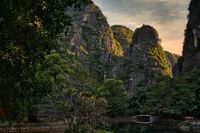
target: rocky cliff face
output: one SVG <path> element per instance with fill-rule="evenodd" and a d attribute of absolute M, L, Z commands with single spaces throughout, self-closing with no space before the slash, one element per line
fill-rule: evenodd
<path fill-rule="evenodd" d="M 129 50 L 131 42 L 132 42 L 132 37 L 134 32 L 130 29 L 124 26 L 120 25 L 114 25 L 111 27 L 114 35 L 114 37 L 121 45 L 123 49 L 125 57 L 127 55 L 128 55 Z"/>
<path fill-rule="evenodd" d="M 171 69 L 162 48 L 159 44 L 159 40 L 157 31 L 153 28 L 145 25 L 137 29 L 133 36 L 133 31 L 123 26 L 113 26 L 112 29 L 109 26 L 105 17 L 102 13 L 100 9 L 94 4 L 90 4 L 85 6 L 80 10 L 75 10 L 74 8 L 70 8 L 68 12 L 71 16 L 73 20 L 73 27 L 70 33 L 67 37 L 67 42 L 69 42 L 69 49 L 79 55 L 84 63 L 86 67 L 89 67 L 91 71 L 97 73 L 98 77 L 112 76 L 113 78 L 117 78 L 122 79 L 130 90 L 134 90 L 141 82 L 145 85 L 149 85 L 155 82 L 156 78 L 160 76 L 171 76 Z"/>
<path fill-rule="evenodd" d="M 111 29 L 105 17 L 101 11 L 96 5 L 92 3 L 85 6 L 80 10 L 75 9 L 71 7 L 68 11 L 73 20 L 73 28 L 71 28 L 71 31 L 67 38 L 68 45 L 70 50 L 81 56 L 84 63 L 90 67 L 91 67 L 91 71 L 94 71 L 102 74 L 99 76 L 102 76 L 104 72 L 103 67 L 106 66 L 112 62 L 111 57 L 119 57 L 123 55 L 123 51 L 121 45 L 114 39 L 112 30 Z"/>
<path fill-rule="evenodd" d="M 198 0 L 191 0 L 190 6 L 189 7 L 189 11 L 187 27 L 185 33 L 185 38 L 183 54 L 183 72 L 186 72 L 194 68 L 200 68 L 200 1 Z"/>
<path fill-rule="evenodd" d="M 173 54 L 167 51 L 165 51 L 165 54 L 170 65 L 172 69 L 173 76 L 179 75 L 180 73 L 180 67 L 178 62 L 180 62 L 179 59 L 180 61 L 180 56 L 176 54 Z"/>
<path fill-rule="evenodd" d="M 144 25 L 140 28 L 136 29 L 135 33 L 134 33 L 131 45 L 129 57 L 130 66 L 129 71 L 129 89 L 133 91 L 138 85 L 150 85 L 154 83 L 155 83 L 156 79 L 161 76 L 172 76 L 172 74 L 171 69 L 164 52 L 163 49 L 160 44 L 160 39 L 159 39 L 157 31 L 152 27 L 147 25 Z"/>
<path fill-rule="evenodd" d="M 179 55 L 171 53 L 167 51 L 164 51 L 168 61 L 170 64 L 172 68 L 178 61 L 178 59 L 181 57 Z"/>
<path fill-rule="evenodd" d="M 181 75 L 183 72 L 183 56 L 179 57 L 181 58 L 178 58 L 177 62 L 173 67 L 173 75 L 174 77 L 177 76 Z"/>
<path fill-rule="evenodd" d="M 70 75 L 66 75 L 69 77 L 69 81 L 68 85 L 72 87 L 72 89 L 75 84 L 76 89 L 89 89 L 93 87 L 95 83 L 107 76 L 110 70 L 115 62 L 114 59 L 123 56 L 123 51 L 121 46 L 118 41 L 115 40 L 113 33 L 105 17 L 102 13 L 100 9 L 94 3 L 90 2 L 87 4 L 82 4 L 81 0 L 71 2 L 79 2 L 76 4 L 74 6 L 68 9 L 67 13 L 71 16 L 72 22 L 72 27 L 68 27 L 70 28 L 67 36 L 63 35 L 59 40 L 62 45 L 66 50 L 70 56 L 72 53 L 72 61 L 68 60 L 73 70 L 74 70 L 74 74 Z M 37 115 L 40 119 L 45 119 L 49 120 L 56 119 L 61 119 L 61 116 L 57 114 L 62 114 L 59 109 L 55 108 L 54 102 L 48 101 L 51 103 L 47 104 L 38 106 L 38 110 Z M 63 96 L 64 92 L 63 90 L 55 90 L 52 94 L 53 100 L 54 101 L 64 100 Z M 83 0 L 86 1 L 91 1 L 89 0 Z M 78 6 L 80 8 L 75 8 Z"/>

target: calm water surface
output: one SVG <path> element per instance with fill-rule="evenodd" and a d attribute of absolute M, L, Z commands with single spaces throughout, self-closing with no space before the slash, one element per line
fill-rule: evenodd
<path fill-rule="evenodd" d="M 176 129 L 172 129 L 171 127 L 164 127 L 160 125 L 142 125 L 130 123 L 125 123 L 127 124 L 120 124 L 113 126 L 113 129 L 114 133 L 185 133 L 181 131 L 180 131 Z"/>
<path fill-rule="evenodd" d="M 177 130 L 178 129 L 173 129 L 170 127 L 164 127 L 160 125 L 142 125 L 130 123 L 124 123 L 122 124 L 118 124 L 113 126 L 111 130 L 115 133 L 185 133 L 185 132 Z M 44 133 L 56 133 L 54 132 L 41 132 Z M 55 132 L 58 133 L 63 133 L 61 132 Z M 34 133 L 36 133 L 35 131 Z M 37 133 L 39 133 L 38 131 Z"/>

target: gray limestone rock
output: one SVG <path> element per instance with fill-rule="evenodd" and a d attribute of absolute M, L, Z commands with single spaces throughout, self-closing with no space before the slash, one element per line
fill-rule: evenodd
<path fill-rule="evenodd" d="M 200 1 L 198 0 L 191 0 L 189 8 L 189 12 L 188 19 L 187 27 L 185 31 L 185 39 L 184 43 L 183 58 L 183 70 L 181 71 L 186 72 L 191 70 L 194 68 L 200 68 Z"/>
<path fill-rule="evenodd" d="M 162 47 L 161 48 L 160 41 L 157 31 L 152 27 L 147 25 L 144 25 L 140 28 L 136 29 L 132 40 L 129 57 L 130 59 L 129 77 L 128 82 L 129 80 L 129 85 L 128 85 L 130 90 L 134 91 L 137 86 L 140 85 L 151 85 L 156 82 L 156 79 L 162 76 L 172 76 L 172 71 Z"/>

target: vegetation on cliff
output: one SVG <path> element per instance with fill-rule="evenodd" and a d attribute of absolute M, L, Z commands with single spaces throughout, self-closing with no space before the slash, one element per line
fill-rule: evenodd
<path fill-rule="evenodd" d="M 89 69 L 90 67 L 91 72 L 96 73 L 99 78 L 103 78 L 104 74 L 108 75 L 108 71 L 110 71 L 113 62 L 112 58 L 117 58 L 123 56 L 123 52 L 122 47 L 116 39 L 114 38 L 113 33 L 105 17 L 99 7 L 94 4 L 90 4 L 86 6 L 81 8 L 81 10 L 74 9 L 69 7 L 68 11 L 70 15 L 73 19 L 73 27 L 69 29 L 71 30 L 71 31 L 67 37 L 68 43 L 66 44 L 70 50 L 77 54 L 79 54 L 84 61 L 86 66 L 87 65 Z"/>
<path fill-rule="evenodd" d="M 172 76 L 172 71 L 170 66 L 164 53 L 163 49 L 160 44 L 160 40 L 158 34 L 158 32 L 153 27 L 146 25 L 144 25 L 140 28 L 136 29 L 135 33 L 134 33 L 131 45 L 129 56 L 130 63 L 129 68 L 129 89 L 133 90 L 134 91 L 139 84 L 147 85 L 151 85 L 155 83 L 157 78 L 161 77 L 162 76 Z"/>
<path fill-rule="evenodd" d="M 169 63 L 171 62 L 168 62 L 167 57 L 166 57 L 164 52 L 162 46 L 158 44 L 156 47 L 154 47 L 150 48 L 148 54 L 149 54 L 149 58 L 150 58 L 156 61 L 160 67 L 161 67 L 163 71 L 163 75 L 167 76 L 171 76 L 172 74 L 172 68 Z"/>
<path fill-rule="evenodd" d="M 180 58 L 180 55 L 174 54 L 167 51 L 164 51 L 166 56 L 167 56 L 167 59 L 171 66 L 172 67 L 177 63 L 179 58 Z"/>
<path fill-rule="evenodd" d="M 127 52 L 128 48 L 129 48 L 132 41 L 132 37 L 134 32 L 130 29 L 124 26 L 120 25 L 114 25 L 111 27 L 114 35 L 114 38 L 120 43 L 123 48 L 124 53 Z"/>

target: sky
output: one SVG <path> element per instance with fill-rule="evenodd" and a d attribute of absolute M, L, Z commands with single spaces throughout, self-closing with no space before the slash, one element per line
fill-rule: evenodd
<path fill-rule="evenodd" d="M 188 11 L 188 8 L 190 0 L 93 0 L 95 4 L 99 6 L 106 17 L 110 25 L 118 24 L 127 26 L 133 30 L 140 27 L 144 24 L 153 26 L 158 32 L 159 36 L 162 41 L 161 45 L 163 46 L 164 50 L 166 50 L 180 55 L 182 54 L 182 50 L 184 39 L 184 31 L 186 27 Z"/>

